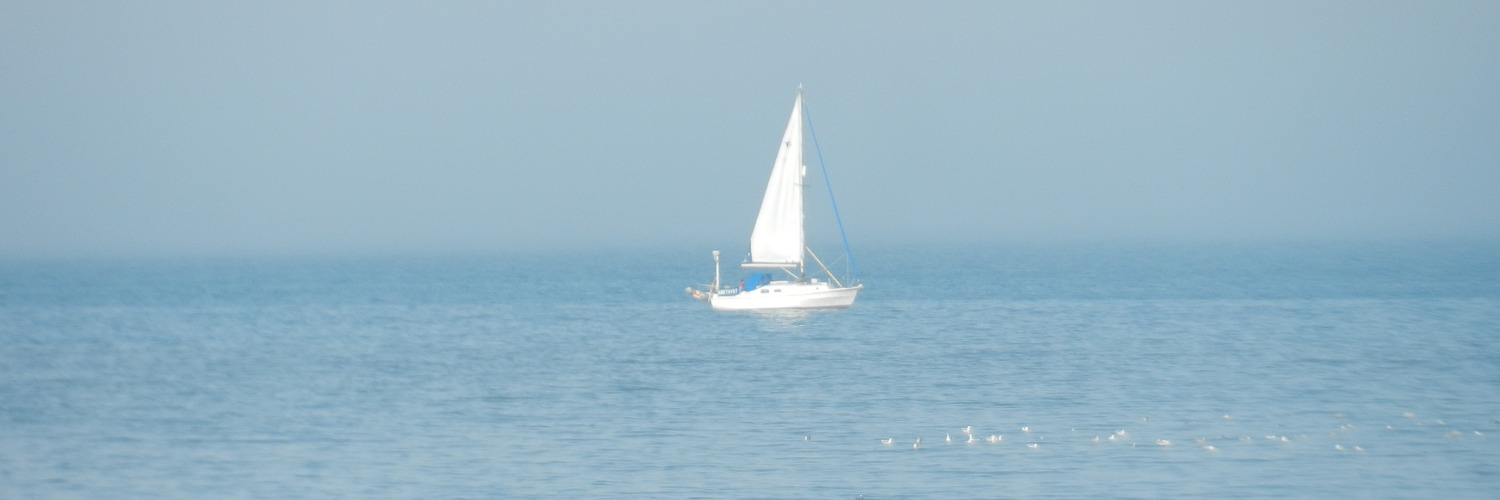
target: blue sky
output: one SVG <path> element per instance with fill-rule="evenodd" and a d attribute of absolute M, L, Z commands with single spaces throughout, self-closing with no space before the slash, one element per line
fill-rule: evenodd
<path fill-rule="evenodd" d="M 463 252 L 580 247 L 731 249 L 744 244 L 796 86 L 802 83 L 851 238 L 858 242 L 944 243 L 1070 240 L 1500 239 L 1500 2 L 580 2 L 2 2 L 0 11 L 0 256 Z"/>

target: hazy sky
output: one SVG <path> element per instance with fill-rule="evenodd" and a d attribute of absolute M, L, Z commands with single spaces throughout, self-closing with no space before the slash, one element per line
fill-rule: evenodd
<path fill-rule="evenodd" d="M 762 2 L 87 2 L 2 0 L 0 4 L 0 256 L 480 251 L 577 246 L 591 248 L 659 246 L 734 250 L 744 245 L 797 84 L 802 84 L 851 238 L 857 242 L 953 241 L 1500 238 L 1500 2 Z"/>

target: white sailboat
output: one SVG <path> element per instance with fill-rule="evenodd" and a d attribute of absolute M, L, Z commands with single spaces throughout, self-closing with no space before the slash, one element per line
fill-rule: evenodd
<path fill-rule="evenodd" d="M 686 289 L 695 298 L 709 302 L 714 310 L 804 309 L 809 308 L 846 308 L 852 305 L 862 285 L 849 278 L 840 281 L 805 244 L 803 197 L 805 173 L 803 139 L 804 118 L 802 93 L 799 87 L 790 118 L 781 141 L 757 218 L 751 234 L 749 256 L 740 266 L 754 271 L 736 286 L 723 286 L 720 281 L 719 251 L 713 251 L 715 267 L 714 279 L 707 290 Z M 826 280 L 807 276 L 805 263 L 808 257 L 822 270 Z M 833 210 L 837 221 L 837 207 Z"/>

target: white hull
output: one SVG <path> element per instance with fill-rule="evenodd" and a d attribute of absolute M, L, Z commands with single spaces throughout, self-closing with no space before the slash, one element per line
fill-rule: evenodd
<path fill-rule="evenodd" d="M 857 285 L 853 287 L 837 288 L 826 282 L 799 283 L 777 281 L 747 292 L 711 295 L 708 300 L 714 310 L 810 309 L 815 308 L 847 308 L 852 305 L 862 285 Z"/>

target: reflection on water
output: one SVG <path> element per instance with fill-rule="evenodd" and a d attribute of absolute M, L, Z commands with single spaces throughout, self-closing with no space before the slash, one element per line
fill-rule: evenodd
<path fill-rule="evenodd" d="M 780 310 L 762 310 L 745 312 L 753 317 L 757 326 L 760 330 L 770 332 L 788 332 L 797 331 L 803 328 L 814 314 L 836 312 L 835 310 L 785 309 Z"/>

